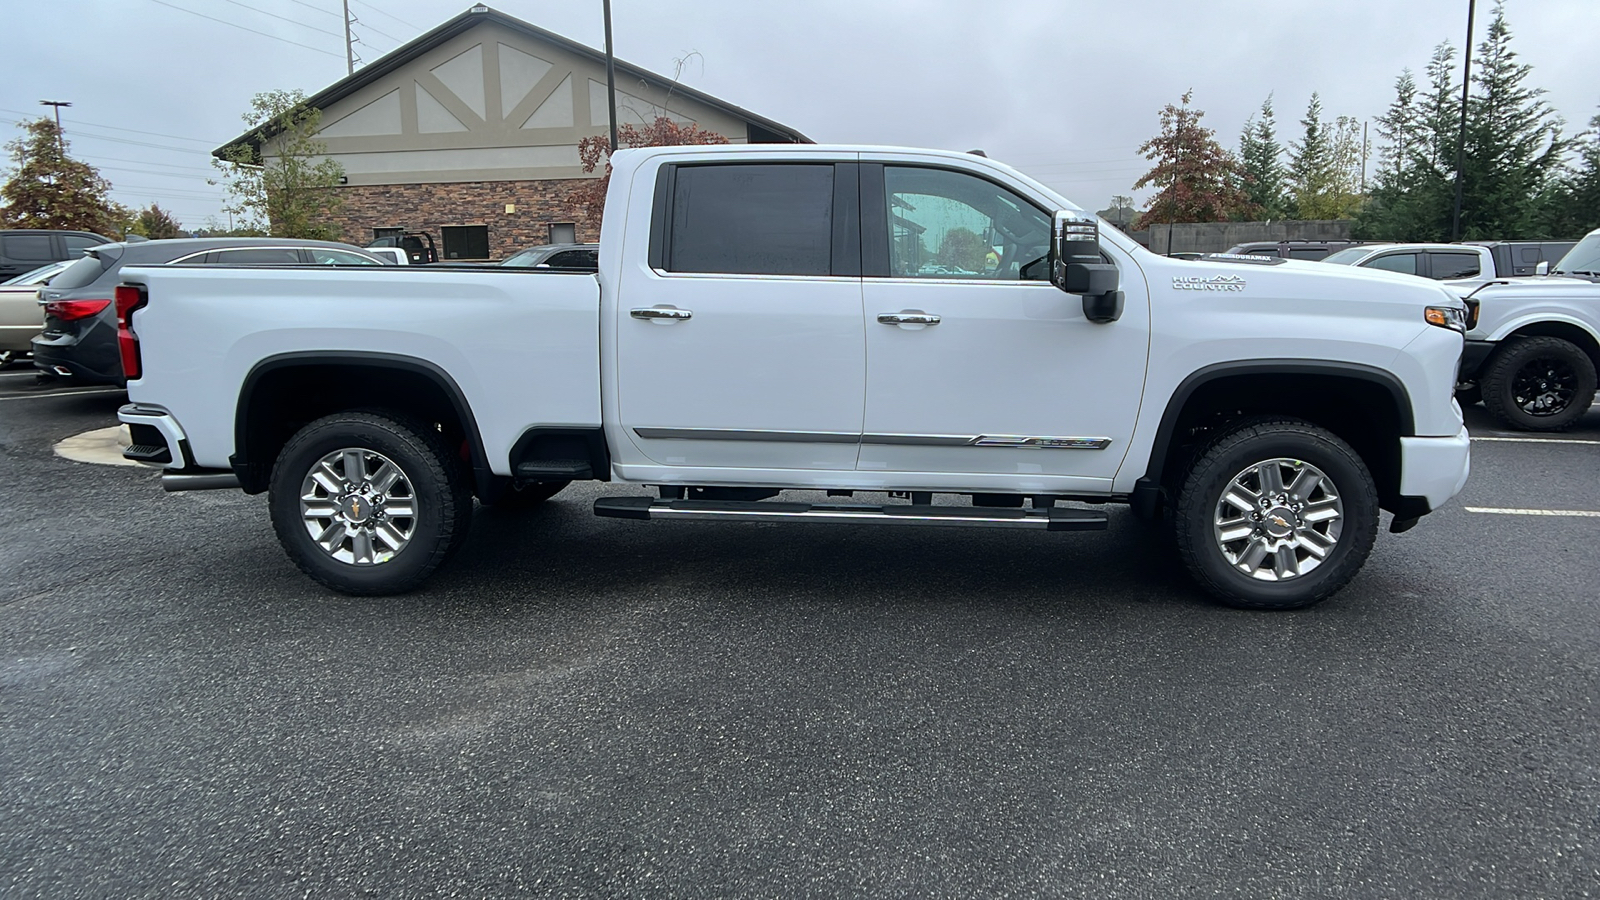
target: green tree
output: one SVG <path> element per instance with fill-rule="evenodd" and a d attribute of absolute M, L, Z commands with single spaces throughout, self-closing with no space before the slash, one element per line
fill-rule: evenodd
<path fill-rule="evenodd" d="M 24 135 L 6 144 L 15 166 L 0 192 L 0 225 L 9 228 L 34 228 L 88 231 L 111 237 L 121 237 L 121 224 L 127 217 L 127 210 L 109 198 L 111 185 L 94 167 L 67 155 L 68 144 L 52 119 L 40 118 L 22 124 Z"/>
<path fill-rule="evenodd" d="M 179 223 L 165 210 L 156 203 L 152 203 L 149 208 L 137 211 L 131 223 L 126 229 L 128 233 L 135 234 L 154 240 L 182 237 L 184 233 Z"/>
<path fill-rule="evenodd" d="M 1193 94 L 1191 90 L 1182 96 L 1180 105 L 1167 104 L 1160 114 L 1161 133 L 1140 146 L 1138 151 L 1155 165 L 1132 186 L 1137 189 L 1152 185 L 1158 188 L 1147 209 L 1134 225 L 1135 230 L 1159 223 L 1210 222 L 1253 218 L 1256 208 L 1242 189 L 1243 171 L 1239 162 L 1215 140 L 1214 131 L 1199 124 L 1205 112 L 1190 106 Z"/>
<path fill-rule="evenodd" d="M 251 139 L 232 145 L 214 162 L 220 173 L 219 181 L 229 192 L 223 208 L 237 219 L 239 228 L 264 231 L 272 236 L 331 240 L 340 238 L 342 228 L 332 218 L 343 203 L 336 189 L 344 174 L 341 164 L 326 157 L 326 145 L 315 137 L 320 127 L 321 111 L 306 105 L 303 92 L 278 90 L 256 94 L 249 110 L 240 117 L 252 130 Z"/>
<path fill-rule="evenodd" d="M 1565 168 L 1559 177 L 1553 179 L 1540 201 L 1538 230 L 1558 238 L 1574 238 L 1600 227 L 1600 113 L 1589 120 L 1589 130 L 1577 136 L 1572 143 L 1576 158 L 1575 164 Z"/>
<path fill-rule="evenodd" d="M 1569 144 L 1561 134 L 1561 121 L 1542 98 L 1544 90 L 1524 85 L 1532 66 L 1520 63 L 1510 45 L 1511 31 L 1505 17 L 1503 2 L 1497 2 L 1484 40 L 1479 45 L 1479 62 L 1473 73 L 1474 92 L 1468 102 L 1468 122 L 1463 183 L 1462 236 L 1467 239 L 1503 239 L 1552 237 L 1539 232 L 1539 197 L 1549 189 L 1552 178 L 1558 174 Z"/>
<path fill-rule="evenodd" d="M 1459 123 L 1459 82 L 1455 80 L 1454 59 L 1456 50 L 1446 41 L 1435 47 L 1426 70 L 1429 90 L 1418 99 L 1415 80 L 1406 71 L 1396 80 L 1396 98 L 1379 122 L 1381 163 L 1367 202 L 1358 215 L 1351 232 L 1358 239 L 1400 241 L 1440 241 L 1448 239 L 1452 211 L 1454 169 Z"/>
<path fill-rule="evenodd" d="M 1351 218 L 1360 207 L 1360 156 L 1359 122 L 1349 117 L 1338 117 L 1331 126 L 1323 121 L 1319 94 L 1311 94 L 1305 118 L 1300 121 L 1305 128 L 1301 141 L 1292 143 L 1288 180 L 1293 212 L 1297 218 L 1312 220 Z"/>
<path fill-rule="evenodd" d="M 1268 219 L 1284 218 L 1287 206 L 1285 192 L 1285 174 L 1281 160 L 1283 149 L 1277 138 L 1272 98 L 1269 94 L 1257 114 L 1246 120 L 1240 140 L 1240 158 L 1244 175 L 1243 188 L 1251 203 L 1259 207 L 1261 216 Z"/>

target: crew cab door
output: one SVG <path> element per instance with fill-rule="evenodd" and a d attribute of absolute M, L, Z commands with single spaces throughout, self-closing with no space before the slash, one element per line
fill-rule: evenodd
<path fill-rule="evenodd" d="M 657 179 L 648 265 L 631 263 L 619 286 L 615 321 L 619 419 L 625 439 L 656 465 L 700 468 L 853 470 L 858 450 L 865 390 L 864 335 L 862 325 L 857 167 L 854 163 L 729 161 L 663 166 Z"/>
<path fill-rule="evenodd" d="M 1148 293 L 1131 259 L 1117 260 L 1128 302 L 1119 321 L 1093 324 L 1084 317 L 1082 299 L 1053 287 L 1046 268 L 1051 218 L 1045 209 L 996 179 L 952 168 L 874 163 L 862 156 L 863 291 L 867 354 L 867 398 L 859 470 L 1068 478 L 1038 482 L 1041 489 L 1105 491 L 1126 452 L 1141 400 L 1148 353 Z"/>

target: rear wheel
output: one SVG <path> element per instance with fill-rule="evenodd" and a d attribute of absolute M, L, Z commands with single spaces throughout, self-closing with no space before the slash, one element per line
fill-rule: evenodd
<path fill-rule="evenodd" d="M 457 547 L 470 526 L 471 493 L 459 462 L 436 430 L 403 418 L 379 413 L 343 413 L 322 418 L 306 426 L 287 443 L 275 463 L 269 490 L 269 505 L 276 534 L 291 559 L 309 576 L 333 590 L 354 595 L 398 594 L 420 585 Z"/>
<path fill-rule="evenodd" d="M 1227 605 L 1256 609 L 1297 609 L 1319 603 L 1348 584 L 1364 563 L 1375 540 L 1379 512 L 1376 485 L 1365 464 L 1349 445 L 1331 433 L 1303 421 L 1283 419 L 1247 423 L 1224 433 L 1198 454 L 1186 475 L 1174 511 L 1173 531 L 1183 563 L 1202 588 Z"/>
<path fill-rule="evenodd" d="M 1560 431 L 1570 427 L 1591 407 L 1596 389 L 1596 371 L 1594 363 L 1582 348 L 1562 338 L 1540 336 L 1513 339 L 1504 343 L 1489 360 L 1480 379 L 1485 407 L 1500 421 L 1516 429 L 1534 431 Z"/>

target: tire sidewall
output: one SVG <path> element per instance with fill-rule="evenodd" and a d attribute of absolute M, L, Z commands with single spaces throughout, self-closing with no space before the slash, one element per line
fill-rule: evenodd
<path fill-rule="evenodd" d="M 327 586 L 347 594 L 392 594 L 412 588 L 438 566 L 442 549 L 449 546 L 454 535 L 448 515 L 451 503 L 447 454 L 441 460 L 428 442 L 399 423 L 381 417 L 362 415 L 324 419 L 306 427 L 286 444 L 274 466 L 269 489 L 269 506 L 274 527 L 288 554 L 305 573 Z M 300 508 L 300 490 L 312 466 L 328 454 L 346 448 L 359 448 L 382 454 L 400 468 L 411 485 L 418 513 L 410 540 L 390 561 L 361 567 L 334 559 L 313 540 L 304 526 Z"/>
<path fill-rule="evenodd" d="M 1355 452 L 1332 436 L 1304 430 L 1264 430 L 1241 440 L 1225 438 L 1216 445 L 1222 452 L 1204 454 L 1188 478 L 1178 508 L 1179 540 L 1189 551 L 1192 570 L 1212 593 L 1232 605 L 1259 608 L 1291 609 L 1315 604 L 1343 587 L 1364 562 L 1377 533 L 1378 501 L 1371 475 Z M 1280 457 L 1305 461 L 1321 470 L 1332 482 L 1345 507 L 1340 538 L 1333 551 L 1311 572 L 1280 583 L 1257 580 L 1230 565 L 1214 535 L 1214 513 L 1225 489 L 1236 475 L 1257 463 Z"/>

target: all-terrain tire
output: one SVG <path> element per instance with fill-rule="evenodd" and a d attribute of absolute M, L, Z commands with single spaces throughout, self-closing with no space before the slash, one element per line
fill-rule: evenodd
<path fill-rule="evenodd" d="M 1366 560 L 1375 541 L 1379 515 L 1376 483 L 1364 462 L 1346 442 L 1329 432 L 1301 419 L 1275 418 L 1244 422 L 1217 436 L 1196 455 L 1185 474 L 1171 513 L 1173 533 L 1181 560 L 1197 584 L 1225 605 L 1248 609 L 1283 610 L 1303 608 L 1319 603 L 1349 584 Z M 1265 557 L 1255 557 L 1258 544 Z"/>
<path fill-rule="evenodd" d="M 308 576 L 337 592 L 354 595 L 391 595 L 413 590 L 450 557 L 467 535 L 472 517 L 472 493 L 460 460 L 436 429 L 400 415 L 378 412 L 344 412 L 310 422 L 288 441 L 276 459 L 269 487 L 269 507 L 275 531 L 288 556 Z"/>
<path fill-rule="evenodd" d="M 1479 377 L 1485 408 L 1502 423 L 1518 430 L 1551 432 L 1569 429 L 1590 408 L 1595 396 L 1597 377 L 1594 363 L 1583 349 L 1570 341 L 1555 337 L 1537 336 L 1510 339 L 1502 343 L 1485 365 Z"/>

